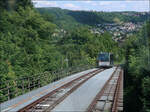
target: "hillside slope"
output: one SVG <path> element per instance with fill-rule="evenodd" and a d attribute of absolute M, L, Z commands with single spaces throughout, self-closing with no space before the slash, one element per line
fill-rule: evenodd
<path fill-rule="evenodd" d="M 87 25 L 94 26 L 98 24 L 114 23 L 131 22 L 136 23 L 140 22 L 144 22 L 147 18 L 149 14 L 144 12 L 105 12 L 87 11 L 74 11 L 58 8 L 37 8 L 38 11 L 43 15 L 52 17 L 54 22 L 61 27 L 67 28 L 67 26 L 73 27 L 79 25 Z"/>

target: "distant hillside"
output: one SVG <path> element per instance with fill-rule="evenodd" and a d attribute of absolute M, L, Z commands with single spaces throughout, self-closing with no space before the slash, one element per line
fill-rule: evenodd
<path fill-rule="evenodd" d="M 43 15 L 45 15 L 45 17 L 51 17 L 54 23 L 55 23 L 59 26 L 64 28 L 68 28 L 69 25 L 69 28 L 79 25 L 88 25 L 92 26 L 97 24 L 114 23 L 131 22 L 136 23 L 140 22 L 144 22 L 147 18 L 148 17 L 148 13 L 142 12 L 105 12 L 87 11 L 74 11 L 58 8 L 38 8 L 37 10 Z"/>

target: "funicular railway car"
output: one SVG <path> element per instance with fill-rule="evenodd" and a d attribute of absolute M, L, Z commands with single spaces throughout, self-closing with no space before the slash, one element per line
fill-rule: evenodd
<path fill-rule="evenodd" d="M 106 52 L 102 52 L 98 55 L 97 62 L 97 66 L 100 68 L 109 68 L 113 66 L 113 54 L 111 53 Z"/>

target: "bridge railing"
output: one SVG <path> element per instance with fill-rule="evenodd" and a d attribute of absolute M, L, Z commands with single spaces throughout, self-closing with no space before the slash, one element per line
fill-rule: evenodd
<path fill-rule="evenodd" d="M 2 83 L 1 81 L 0 84 L 0 103 L 4 102 L 5 101 L 9 100 L 13 98 L 28 92 L 38 88 L 41 87 L 42 87 L 50 83 L 60 79 L 67 76 L 71 75 L 71 74 L 86 70 L 94 67 L 95 66 L 87 65 L 85 66 L 72 67 L 61 70 L 53 71 L 47 71 L 43 73 L 36 74 L 31 76 L 23 77 L 21 77 L 17 79 L 13 80 L 8 80 Z"/>

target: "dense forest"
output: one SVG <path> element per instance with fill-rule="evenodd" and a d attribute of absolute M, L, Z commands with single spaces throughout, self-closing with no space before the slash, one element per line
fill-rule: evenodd
<path fill-rule="evenodd" d="M 83 65 L 95 65 L 96 61 L 97 55 L 100 51 L 113 52 L 117 57 L 121 57 L 121 50 L 118 46 L 118 44 L 112 40 L 111 34 L 106 32 L 102 35 L 98 35 L 92 34 L 86 26 L 79 26 L 67 32 L 65 36 L 56 35 L 58 30 L 59 32 L 61 29 L 58 25 L 53 22 L 53 17 L 45 16 L 40 14 L 32 5 L 33 4 L 28 0 L 19 1 L 21 0 L 16 0 L 14 4 L 10 5 L 7 1 L 0 2 L 0 7 L 1 11 L 0 16 L 0 70 L 0 76 L 1 88 L 5 88 L 5 82 L 19 79 L 21 77 L 29 77 L 35 74 L 41 73 L 47 71 L 53 71 L 66 68 Z M 7 97 L 3 97 L 6 93 L 6 91 L 0 91 L 1 101 L 5 101 Z M 18 94 L 10 96 L 13 97 L 18 95 Z M 66 63 L 66 59 L 68 59 L 68 63 Z M 18 91 L 21 87 L 17 87 Z M 11 83 L 11 87 L 12 85 L 15 83 Z M 14 91 L 14 87 L 13 89 L 10 91 Z"/>
<path fill-rule="evenodd" d="M 30 0 L 15 0 L 11 3 L 5 0 L 1 0 L 0 3 L 0 51 L 0 88 L 5 87 L 6 81 L 11 81 L 19 79 L 21 77 L 28 77 L 38 73 L 53 71 L 72 67 L 82 65 L 96 65 L 97 54 L 102 51 L 109 52 L 113 52 L 115 62 L 122 64 L 125 70 L 125 83 L 124 102 L 124 106 L 125 112 L 150 112 L 150 74 L 150 57 L 149 59 L 150 51 L 150 23 L 146 21 L 147 16 L 133 16 L 131 15 L 139 12 L 130 12 L 130 16 L 123 15 L 123 12 L 114 12 L 108 13 L 104 12 L 76 11 L 63 10 L 58 8 L 36 9 L 33 6 Z M 89 29 L 91 25 L 107 23 L 114 23 L 117 22 L 145 22 L 142 29 L 138 33 L 131 36 L 126 40 L 122 46 L 118 45 L 118 43 L 113 40 L 112 36 L 109 32 L 105 32 L 99 35 L 91 33 Z M 6 101 L 8 99 L 5 97 L 6 91 L 0 91 L 0 102 Z M 61 29 L 67 29 L 67 32 L 61 33 Z M 10 96 L 12 98 L 20 94 Z M 68 63 L 66 63 L 66 59 L 68 59 Z M 18 91 L 21 87 L 17 87 Z"/>
<path fill-rule="evenodd" d="M 125 56 L 126 60 L 125 69 L 125 80 L 124 105 L 125 112 L 134 112 L 132 111 L 139 112 L 150 112 L 150 71 L 150 22 L 147 22 L 143 27 L 139 33 L 130 37 L 126 42 L 125 45 Z"/>
<path fill-rule="evenodd" d="M 52 22 L 47 20 L 47 18 L 41 15 L 28 3 L 27 6 L 23 6 L 19 3 L 15 3 L 20 6 L 12 10 L 8 10 L 8 8 L 1 8 L 3 9 L 0 16 L 0 25 L 1 25 L 0 29 L 1 55 L 0 54 L 2 73 L 5 79 L 7 75 L 12 73 L 14 76 L 25 75 L 26 73 L 33 74 L 39 72 L 48 71 L 58 69 L 65 66 L 61 64 L 67 56 L 69 59 L 69 66 L 73 66 L 83 62 L 92 63 L 93 59 L 95 60 L 97 55 L 100 51 L 109 51 L 119 55 L 119 50 L 117 43 L 112 40 L 111 35 L 107 32 L 102 35 L 95 35 L 91 33 L 87 27 L 80 26 L 71 31 L 67 33 L 65 37 L 61 37 L 53 36 L 56 30 L 60 30 L 58 26 Z M 11 74 L 10 77 L 14 77 Z"/>

